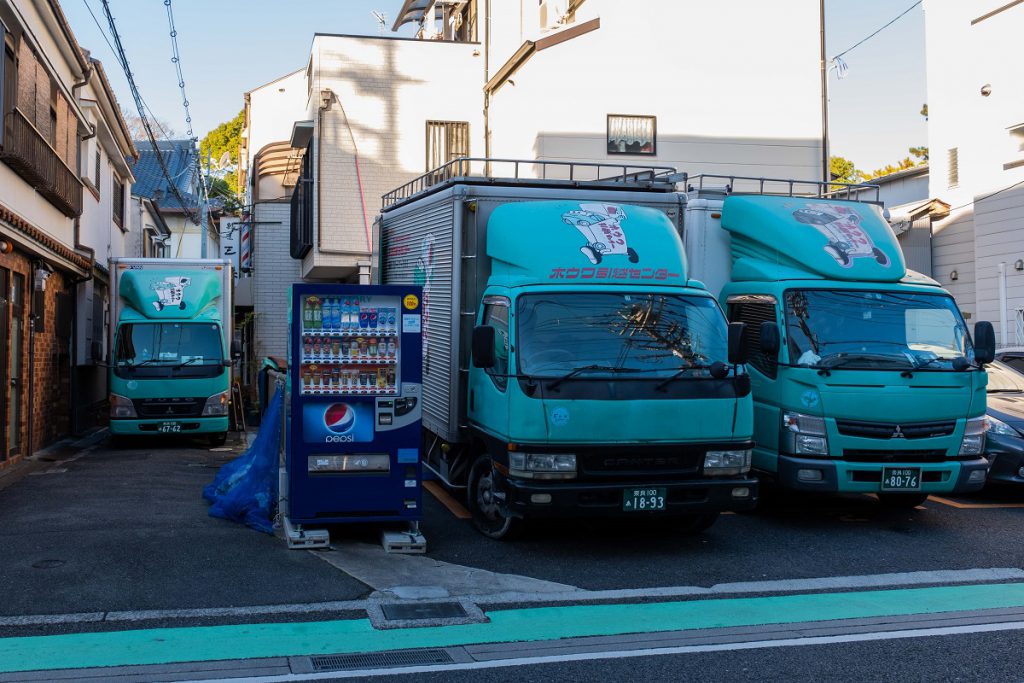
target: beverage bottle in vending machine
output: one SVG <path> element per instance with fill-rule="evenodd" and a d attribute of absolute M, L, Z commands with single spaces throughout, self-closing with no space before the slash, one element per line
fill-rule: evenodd
<path fill-rule="evenodd" d="M 341 316 L 341 328 L 346 330 L 351 327 L 351 303 L 350 299 L 344 299 L 342 303 Z"/>
<path fill-rule="evenodd" d="M 318 297 L 312 297 L 313 302 L 312 315 L 312 319 L 311 323 L 312 329 L 319 330 L 322 326 L 322 310 L 321 303 Z"/>
<path fill-rule="evenodd" d="M 375 330 L 378 326 L 378 309 L 369 309 L 368 317 L 369 327 Z"/>
<path fill-rule="evenodd" d="M 331 328 L 335 330 L 340 329 L 341 325 L 341 306 L 339 298 L 333 298 L 331 306 Z"/>
<path fill-rule="evenodd" d="M 330 328 L 331 322 L 331 312 L 330 299 L 322 296 L 321 301 L 321 323 L 320 325 L 321 329 L 326 330 Z"/>
<path fill-rule="evenodd" d="M 362 330 L 368 328 L 369 324 L 369 313 L 368 309 L 364 309 L 360 308 L 358 316 L 359 326 Z"/>
<path fill-rule="evenodd" d="M 312 297 L 305 297 L 302 301 L 302 325 L 304 329 L 310 329 L 312 322 Z"/>

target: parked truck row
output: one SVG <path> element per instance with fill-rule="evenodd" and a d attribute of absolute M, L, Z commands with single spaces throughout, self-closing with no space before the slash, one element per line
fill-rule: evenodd
<path fill-rule="evenodd" d="M 388 194 L 377 222 L 375 283 L 422 286 L 422 463 L 428 472 L 466 499 L 477 529 L 494 539 L 512 538 L 529 518 L 560 516 L 668 517 L 683 534 L 708 528 L 722 512 L 752 509 L 764 484 L 786 490 L 875 493 L 887 506 L 914 507 L 931 493 L 972 492 L 985 484 L 986 365 L 994 356 L 993 326 L 979 321 L 971 334 L 951 295 L 931 279 L 907 269 L 897 240 L 877 202 L 835 196 L 832 186 L 810 183 L 810 191 L 763 192 L 734 191 L 738 178 L 690 177 L 654 166 L 616 174 L 600 165 L 546 164 L 542 178 L 472 176 L 458 160 Z M 112 323 L 111 430 L 113 434 L 207 433 L 216 444 L 224 439 L 231 383 L 231 270 L 228 262 L 122 258 L 112 264 L 116 308 Z"/>

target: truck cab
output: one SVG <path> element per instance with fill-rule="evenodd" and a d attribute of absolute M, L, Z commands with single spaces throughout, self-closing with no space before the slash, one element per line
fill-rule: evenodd
<path fill-rule="evenodd" d="M 992 359 L 994 340 L 989 323 L 978 323 L 973 339 L 952 296 L 931 279 L 907 269 L 897 240 L 876 203 L 829 198 L 731 194 L 690 197 L 685 220 L 688 251 L 714 279 L 730 320 L 747 322 L 750 375 L 754 400 L 754 471 L 785 489 L 831 493 L 848 492 L 875 493 L 885 505 L 915 507 L 931 493 L 968 492 L 983 487 L 989 465 L 984 457 L 986 375 L 981 366 Z"/>
<path fill-rule="evenodd" d="M 111 325 L 113 355 L 110 366 L 110 431 L 114 438 L 128 436 L 205 435 L 213 445 L 223 445 L 229 426 L 228 410 L 232 372 L 230 262 L 215 260 L 119 259 L 113 260 L 115 311 Z"/>

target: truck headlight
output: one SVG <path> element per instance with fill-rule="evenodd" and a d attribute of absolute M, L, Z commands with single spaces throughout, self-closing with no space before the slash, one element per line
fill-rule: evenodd
<path fill-rule="evenodd" d="M 998 435 L 1019 437 L 1022 436 L 1015 428 L 1000 420 L 991 416 L 986 416 L 985 419 L 987 426 L 987 431 Z"/>
<path fill-rule="evenodd" d="M 228 409 L 229 391 L 225 391 L 209 397 L 206 402 L 202 412 L 202 416 L 222 416 L 228 414 Z"/>
<path fill-rule="evenodd" d="M 751 457 L 752 451 L 747 449 L 721 450 L 708 451 L 705 456 L 704 465 L 704 473 L 710 475 L 736 475 L 743 474 L 749 471 L 751 467 Z"/>
<path fill-rule="evenodd" d="M 110 408 L 110 418 L 136 418 L 137 414 L 131 399 L 115 394 L 110 394 L 109 400 Z"/>
<path fill-rule="evenodd" d="M 980 455 L 983 453 L 985 444 L 985 435 L 988 425 L 986 417 L 982 417 L 970 418 L 967 420 L 964 434 L 959 451 L 959 455 L 963 456 L 972 455 Z"/>
<path fill-rule="evenodd" d="M 782 430 L 781 435 L 783 451 L 794 455 L 826 456 L 830 453 L 824 418 L 793 412 L 784 412 L 782 418 Z"/>
<path fill-rule="evenodd" d="M 558 454 L 509 452 L 509 475 L 515 477 L 533 479 L 571 479 L 576 477 L 577 469 L 576 454 Z"/>

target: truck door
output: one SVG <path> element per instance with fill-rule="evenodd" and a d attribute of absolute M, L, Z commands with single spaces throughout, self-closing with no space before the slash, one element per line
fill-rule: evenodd
<path fill-rule="evenodd" d="M 510 377 L 510 302 L 507 296 L 485 296 L 482 304 L 478 324 L 492 326 L 495 331 L 495 353 L 496 363 L 493 368 L 483 369 L 471 366 L 469 375 L 468 418 L 489 433 L 501 437 L 508 434 L 508 418 L 507 394 Z"/>
<path fill-rule="evenodd" d="M 747 326 L 743 342 L 747 345 L 748 365 L 754 403 L 754 468 L 777 472 L 776 461 L 781 417 L 778 381 L 778 359 L 767 358 L 760 350 L 760 325 L 764 322 L 778 322 L 775 297 L 765 295 L 741 295 L 728 298 L 728 317 L 731 322 L 744 322 Z"/>

